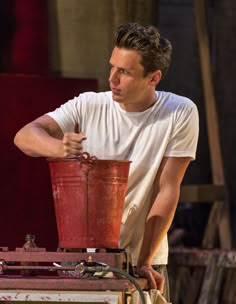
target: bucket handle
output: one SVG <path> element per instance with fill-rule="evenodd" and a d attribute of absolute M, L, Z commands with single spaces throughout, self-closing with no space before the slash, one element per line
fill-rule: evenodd
<path fill-rule="evenodd" d="M 83 152 L 79 154 L 78 157 L 81 162 L 82 163 L 86 163 L 93 164 L 97 159 L 97 157 L 95 156 L 89 156 L 91 155 L 87 152 Z"/>
<path fill-rule="evenodd" d="M 83 152 L 78 155 L 78 158 L 80 162 L 81 169 L 87 177 L 88 179 L 88 175 L 93 166 L 94 166 L 97 159 L 97 157 L 96 156 L 92 156 L 87 152 Z M 84 167 L 86 168 L 84 171 L 83 166 L 84 165 L 88 165 Z"/>

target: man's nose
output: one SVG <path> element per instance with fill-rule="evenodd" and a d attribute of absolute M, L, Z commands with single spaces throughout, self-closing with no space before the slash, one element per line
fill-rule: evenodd
<path fill-rule="evenodd" d="M 116 83 L 120 82 L 119 81 L 119 78 L 118 71 L 114 69 L 111 69 L 109 78 L 109 82 Z"/>

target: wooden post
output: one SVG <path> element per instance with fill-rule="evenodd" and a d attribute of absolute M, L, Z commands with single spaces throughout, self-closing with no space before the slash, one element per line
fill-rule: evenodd
<path fill-rule="evenodd" d="M 224 185 L 225 183 L 223 167 L 222 156 L 219 139 L 219 125 L 216 110 L 216 105 L 213 87 L 211 68 L 209 45 L 206 21 L 206 14 L 205 10 L 206 2 L 205 0 L 194 0 L 195 8 L 197 32 L 198 37 L 201 66 L 204 94 L 208 133 L 210 154 L 211 158 L 211 163 L 213 183 L 216 185 Z M 214 247 L 215 234 L 219 227 L 220 240 L 222 248 L 232 248 L 231 234 L 229 220 L 227 201 L 220 203 L 216 201 L 213 205 L 210 213 L 209 220 L 205 233 L 202 246 L 206 248 L 210 248 Z"/>

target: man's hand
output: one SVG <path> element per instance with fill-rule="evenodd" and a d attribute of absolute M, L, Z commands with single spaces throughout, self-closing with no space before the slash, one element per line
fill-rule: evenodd
<path fill-rule="evenodd" d="M 85 140 L 86 140 L 86 136 L 81 132 L 79 132 L 79 125 L 77 122 L 74 127 L 74 132 L 66 133 L 64 134 L 62 142 L 63 142 L 63 147 L 64 157 L 71 156 L 77 156 L 80 154 L 83 147 L 82 146 L 82 141 Z"/>
<path fill-rule="evenodd" d="M 18 131 L 14 139 L 14 144 L 26 154 L 30 156 L 37 157 L 57 157 L 78 156 L 82 151 L 82 141 L 86 139 L 85 135 L 79 131 L 79 126 L 77 122 L 74 127 L 74 132 L 63 133 L 60 127 L 54 119 L 47 115 L 43 115 L 35 120 L 28 124 Z"/>
<path fill-rule="evenodd" d="M 160 290 L 161 293 L 163 293 L 164 287 L 164 282 L 165 280 L 163 276 L 152 268 L 152 266 L 148 265 L 142 265 L 144 266 L 137 267 L 137 273 L 139 276 L 140 277 L 146 278 L 148 280 L 148 284 L 150 289 L 156 289 Z"/>
<path fill-rule="evenodd" d="M 63 143 L 63 145 L 64 157 L 71 156 L 78 156 L 82 151 L 82 144 L 83 140 L 86 140 L 86 136 L 82 133 L 77 133 L 71 132 L 73 133 L 65 133 L 62 141 Z"/>

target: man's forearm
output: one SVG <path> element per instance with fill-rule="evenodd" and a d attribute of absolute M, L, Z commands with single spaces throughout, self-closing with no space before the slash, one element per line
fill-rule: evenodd
<path fill-rule="evenodd" d="M 175 212 L 178 201 L 179 195 L 178 189 L 174 194 L 173 192 L 169 195 L 159 194 L 154 203 L 149 213 L 145 226 L 145 231 L 138 262 L 138 266 L 147 265 L 151 265 L 153 257 L 155 254 L 162 240 L 166 234 L 172 222 Z"/>
<path fill-rule="evenodd" d="M 38 128 L 32 125 L 26 126 L 17 133 L 14 139 L 14 142 L 17 147 L 26 154 L 33 157 L 41 157 L 39 156 L 48 157 L 62 157 L 63 149 L 63 145 L 61 140 L 50 136 L 44 129 Z"/>

